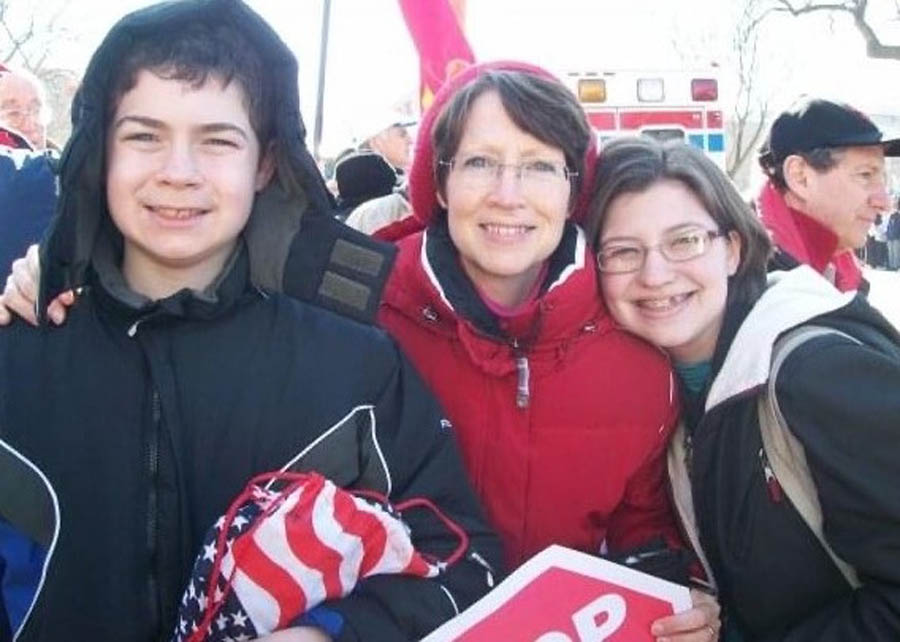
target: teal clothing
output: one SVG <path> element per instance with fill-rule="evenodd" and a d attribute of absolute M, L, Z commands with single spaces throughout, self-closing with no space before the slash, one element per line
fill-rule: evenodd
<path fill-rule="evenodd" d="M 700 392 L 704 389 L 710 378 L 711 374 L 711 361 L 703 361 L 695 363 L 675 363 L 674 368 L 677 374 L 687 391 L 695 394 Z"/>

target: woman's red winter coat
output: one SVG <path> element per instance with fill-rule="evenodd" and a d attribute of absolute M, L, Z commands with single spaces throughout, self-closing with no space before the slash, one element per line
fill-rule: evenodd
<path fill-rule="evenodd" d="M 513 345 L 486 336 L 469 321 L 459 317 L 442 294 L 439 281 L 422 247 L 427 231 L 400 240 L 398 257 L 380 309 L 380 323 L 400 344 L 444 406 L 460 442 L 468 474 L 505 546 L 510 569 L 553 542 L 589 552 L 625 550 L 662 533 L 672 544 L 678 540 L 668 501 L 664 452 L 678 411 L 668 362 L 660 352 L 614 326 L 598 294 L 594 264 L 579 230 L 577 246 L 556 284 L 505 329 L 537 328 L 537 335 L 524 354 L 528 361 L 530 396 L 526 408 L 517 407 L 518 375 Z"/>

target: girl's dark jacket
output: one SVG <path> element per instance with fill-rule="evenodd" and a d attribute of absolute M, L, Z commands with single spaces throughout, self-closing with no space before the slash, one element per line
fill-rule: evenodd
<path fill-rule="evenodd" d="M 677 431 L 669 455 L 676 504 L 683 518 L 692 498 L 700 542 L 720 591 L 720 600 L 748 642 L 884 642 L 900 640 L 900 427 L 900 337 L 890 323 L 854 292 L 840 293 L 807 265 L 785 273 L 772 273 L 770 287 L 750 311 L 733 306 L 726 318 L 713 364 L 713 381 L 700 407 L 686 407 L 687 431 Z M 863 585 L 854 591 L 839 570 L 767 470 L 758 421 L 757 398 L 768 379 L 771 350 L 779 334 L 805 323 L 837 329 L 861 341 L 862 345 L 834 333 L 810 339 L 788 355 L 777 375 L 776 394 L 788 426 L 804 447 L 824 519 L 824 536 L 835 553 L 856 570 Z M 690 435 L 688 469 L 681 465 L 685 435 Z"/>
<path fill-rule="evenodd" d="M 57 217 L 43 252 L 45 298 L 65 287 L 85 287 L 64 328 L 33 328 L 20 323 L 0 333 L 0 567 L 7 631 L 0 636 L 30 641 L 89 640 L 167 641 L 174 631 L 176 610 L 204 533 L 256 473 L 280 469 L 305 452 L 294 468 L 318 470 L 342 486 L 376 489 L 398 499 L 423 495 L 464 528 L 470 539 L 469 554 L 433 581 L 384 575 L 363 581 L 349 597 L 325 605 L 344 616 L 340 640 L 416 640 L 486 592 L 500 553 L 498 540 L 485 527 L 463 472 L 451 430 L 437 403 L 383 332 L 279 293 L 284 285 L 300 296 L 365 317 L 368 296 L 379 297 L 377 275 L 390 269 L 390 255 L 330 225 L 329 198 L 304 144 L 297 95 L 295 60 L 267 25 L 244 5 L 232 0 L 209 0 L 160 5 L 128 16 L 115 26 L 93 58 L 74 108 L 75 131 L 61 163 L 62 196 Z M 277 181 L 258 196 L 244 237 L 217 281 L 203 292 L 185 290 L 152 303 L 127 288 L 117 267 L 121 238 L 108 219 L 103 196 L 103 117 L 110 67 L 142 30 L 171 29 L 194 19 L 239 24 L 259 46 L 278 85 Z M 444 557 L 459 541 L 433 514 L 405 514 L 418 550 Z M 325 431 L 357 409 L 357 413 L 339 429 Z"/>

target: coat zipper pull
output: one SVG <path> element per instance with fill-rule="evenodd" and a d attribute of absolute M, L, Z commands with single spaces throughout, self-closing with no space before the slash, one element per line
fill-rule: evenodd
<path fill-rule="evenodd" d="M 759 457 L 762 464 L 765 479 L 768 493 L 771 500 L 776 503 L 781 503 L 783 496 L 782 489 L 771 467 L 764 449 L 760 448 L 759 453 Z"/>
<path fill-rule="evenodd" d="M 512 349 L 516 365 L 517 377 L 516 404 L 519 409 L 524 409 L 528 407 L 530 399 L 530 369 L 528 359 L 520 343 L 518 338 L 513 337 L 508 341 Z"/>
<path fill-rule="evenodd" d="M 157 314 L 157 312 L 151 312 L 144 315 L 139 318 L 128 328 L 126 333 L 129 338 L 134 338 L 136 335 L 139 328 L 143 323 Z"/>
<path fill-rule="evenodd" d="M 129 338 L 134 338 L 137 332 L 139 326 L 144 319 L 138 319 L 128 328 L 126 333 Z"/>
<path fill-rule="evenodd" d="M 528 358 L 524 355 L 520 354 L 516 356 L 517 382 L 517 388 L 516 403 L 518 408 L 523 409 L 528 407 L 530 398 L 530 374 Z"/>

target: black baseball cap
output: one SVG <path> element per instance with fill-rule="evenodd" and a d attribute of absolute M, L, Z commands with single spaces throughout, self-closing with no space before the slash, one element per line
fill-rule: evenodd
<path fill-rule="evenodd" d="M 900 139 L 883 140 L 883 134 L 869 118 L 859 111 L 845 104 L 841 104 L 822 99 L 815 99 L 805 102 L 794 109 L 781 113 L 773 124 L 759 154 L 760 163 L 764 168 L 778 166 L 790 155 L 820 148 L 836 148 L 858 146 L 882 145 L 886 157 L 900 156 Z"/>

